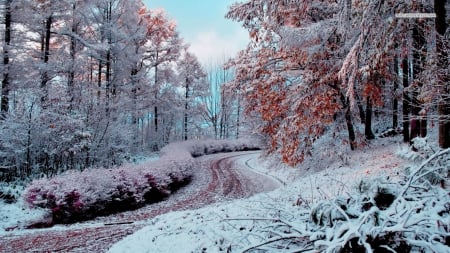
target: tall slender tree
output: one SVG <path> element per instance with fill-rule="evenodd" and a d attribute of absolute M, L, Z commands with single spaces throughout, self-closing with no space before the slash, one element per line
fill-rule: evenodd
<path fill-rule="evenodd" d="M 10 69 L 9 65 L 10 61 L 10 52 L 12 24 L 12 9 L 11 11 L 12 0 L 4 0 L 4 23 L 5 29 L 4 27 L 3 60 L 3 74 L 1 86 L 1 91 L 0 114 L 0 120 L 5 118 L 9 110 L 9 104 L 10 82 Z"/>
<path fill-rule="evenodd" d="M 445 41 L 449 41 L 444 37 L 448 28 L 448 24 L 446 18 L 446 0 L 435 0 L 434 5 L 436 16 L 435 25 L 436 33 L 436 42 L 438 58 L 438 67 L 437 80 L 441 96 L 438 103 L 439 121 L 439 146 L 442 148 L 450 148 L 450 75 L 448 67 L 448 45 Z"/>
<path fill-rule="evenodd" d="M 164 81 L 163 75 L 160 73 L 164 72 L 164 65 L 176 61 L 179 57 L 184 46 L 176 29 L 175 23 L 166 17 L 166 13 L 160 10 L 151 11 L 151 16 L 149 16 L 147 30 L 150 37 L 150 42 L 147 49 L 146 56 L 148 59 L 149 68 L 153 68 L 154 74 L 153 92 L 154 98 L 153 119 L 155 136 L 158 136 L 160 116 L 161 112 L 158 108 L 158 103 L 160 102 L 160 98 L 158 92 L 160 89 L 161 85 Z"/>
<path fill-rule="evenodd" d="M 179 72 L 179 81 L 184 91 L 184 103 L 183 126 L 183 139 L 188 141 L 189 137 L 189 122 L 191 113 L 196 110 L 196 106 L 201 100 L 197 99 L 202 97 L 207 88 L 206 75 L 204 71 L 197 58 L 186 50 L 184 51 L 180 60 L 178 64 Z"/>
<path fill-rule="evenodd" d="M 423 85 L 419 78 L 424 69 L 426 50 L 426 39 L 424 33 L 425 28 L 422 21 L 417 21 L 413 27 L 412 31 L 413 43 L 413 67 L 412 71 L 413 73 L 412 77 L 414 82 L 414 85 L 411 98 L 411 129 L 410 138 L 413 139 L 416 137 L 425 137 L 427 130 L 426 112 L 423 103 L 420 99 L 420 90 Z"/>

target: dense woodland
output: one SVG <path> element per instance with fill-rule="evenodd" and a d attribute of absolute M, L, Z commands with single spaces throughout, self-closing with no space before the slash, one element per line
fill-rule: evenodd
<path fill-rule="evenodd" d="M 222 91 L 219 86 L 230 79 L 232 70 L 224 70 L 219 62 L 206 67 L 202 66 L 180 37 L 175 23 L 161 10 L 148 10 L 140 0 L 25 0 L 21 1 L 5 0 L 0 3 L 2 52 L 1 77 L 0 154 L 0 175 L 5 179 L 35 175 L 53 175 L 69 169 L 83 170 L 88 167 L 109 166 L 158 150 L 170 142 L 198 138 L 232 138 L 238 135 L 240 107 L 235 93 Z"/>
<path fill-rule="evenodd" d="M 326 135 L 330 142 L 344 141 L 351 151 L 367 143 L 383 130 L 393 129 L 391 133 L 403 134 L 405 142 L 410 142 L 414 137 L 427 135 L 430 126 L 438 127 L 440 148 L 450 148 L 449 26 L 447 1 L 389 1 L 373 0 L 351 1 L 250 0 L 232 5 L 226 17 L 241 23 L 252 39 L 248 46 L 222 67 L 220 63 L 202 67 L 178 34 L 175 23 L 167 18 L 165 12 L 146 9 L 141 0 L 1 0 L 1 19 L 2 61 L 1 65 L 0 170 L 4 179 L 38 174 L 53 175 L 66 170 L 118 164 L 135 156 L 158 150 L 172 141 L 203 138 L 234 138 L 243 135 L 242 129 L 252 129 L 266 140 L 272 152 L 278 152 L 286 162 L 294 166 L 313 153 L 313 145 Z M 396 13 L 436 13 L 436 18 L 397 18 Z"/>
<path fill-rule="evenodd" d="M 248 104 L 248 113 L 259 115 L 262 121 L 260 128 L 270 143 L 271 151 L 279 152 L 285 162 L 295 165 L 304 160 L 305 156 L 313 153 L 313 145 L 325 135 L 331 137 L 328 146 L 342 139 L 352 151 L 374 138 L 377 132 L 391 129 L 391 135 L 397 131 L 403 134 L 405 143 L 416 137 L 426 137 L 430 126 L 439 127 L 439 145 L 443 148 L 450 147 L 449 107 L 450 103 L 449 68 L 449 1 L 400 1 L 363 0 L 319 1 L 282 0 L 275 1 L 252 0 L 232 5 L 226 17 L 242 23 L 249 32 L 252 42 L 228 65 L 236 69 L 236 77 L 230 84 L 243 93 Z M 417 17 L 402 18 L 397 15 L 403 13 L 435 14 L 435 17 Z"/>

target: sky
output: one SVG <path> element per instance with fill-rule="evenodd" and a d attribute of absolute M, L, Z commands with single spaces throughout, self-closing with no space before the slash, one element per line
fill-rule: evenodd
<path fill-rule="evenodd" d="M 239 51 L 245 48 L 248 42 L 248 33 L 237 23 L 224 17 L 227 12 L 230 5 L 237 0 L 143 0 L 147 7 L 151 9 L 165 9 L 169 18 L 176 21 L 180 34 L 184 41 L 190 45 L 190 51 L 196 55 L 202 64 L 206 65 L 210 64 L 221 63 L 225 59 L 232 57 Z"/>

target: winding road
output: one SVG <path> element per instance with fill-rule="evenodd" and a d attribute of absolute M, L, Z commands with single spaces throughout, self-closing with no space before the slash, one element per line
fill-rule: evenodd
<path fill-rule="evenodd" d="M 195 171 L 192 183 L 181 189 L 166 200 L 139 209 L 105 217 L 100 217 L 92 221 L 70 225 L 61 225 L 46 229 L 16 230 L 0 237 L 0 252 L 106 252 L 112 245 L 128 235 L 149 224 L 149 219 L 162 214 L 174 211 L 200 208 L 209 204 L 233 199 L 249 197 L 257 193 L 270 191 L 280 186 L 280 182 L 274 179 L 256 171 L 248 165 L 248 161 L 258 156 L 259 152 L 240 152 L 236 153 L 226 153 L 206 156 L 198 158 L 199 168 Z"/>

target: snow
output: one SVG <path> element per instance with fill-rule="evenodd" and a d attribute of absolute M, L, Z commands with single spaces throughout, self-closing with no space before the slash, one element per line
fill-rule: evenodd
<path fill-rule="evenodd" d="M 324 199 L 329 199 L 339 195 L 351 194 L 358 186 L 361 181 L 382 177 L 396 178 L 400 175 L 402 167 L 409 163 L 394 154 L 399 147 L 389 139 L 378 139 L 376 145 L 359 150 L 352 155 L 352 159 L 347 161 L 337 160 L 326 168 L 313 168 L 314 161 L 307 161 L 303 166 L 314 169 L 309 170 L 295 169 L 284 166 L 274 166 L 274 161 L 255 158 L 248 160 L 240 160 L 241 163 L 246 163 L 259 172 L 275 177 L 286 185 L 272 192 L 259 194 L 247 199 L 242 199 L 215 204 L 196 210 L 179 211 L 161 215 L 149 220 L 147 226 L 116 244 L 109 251 L 110 253 L 127 252 L 234 252 L 240 252 L 267 239 L 268 227 L 273 226 L 274 221 L 279 221 L 295 223 L 295 227 L 303 227 L 307 225 L 306 221 L 310 209 L 313 205 Z"/>
<path fill-rule="evenodd" d="M 31 209 L 27 208 L 25 203 L 21 200 L 13 204 L 7 204 L 0 200 L 0 235 L 6 234 L 8 230 L 21 227 L 24 225 L 32 223 L 32 221 L 41 220 L 46 216 L 47 212 L 42 209 Z"/>
<path fill-rule="evenodd" d="M 287 237 L 295 237 L 296 241 L 292 244 L 302 245 L 303 231 L 317 231 L 309 234 L 316 241 L 314 246 L 330 249 L 341 246 L 352 239 L 356 235 L 368 236 L 380 233 L 380 226 L 373 226 L 372 222 L 376 212 L 380 220 L 390 218 L 382 229 L 392 231 L 403 231 L 406 224 L 409 229 L 415 229 L 416 224 L 427 222 L 431 225 L 420 231 L 423 235 L 435 230 L 431 247 L 439 252 L 449 252 L 445 244 L 433 242 L 442 239 L 441 235 L 449 234 L 450 220 L 449 215 L 438 216 L 448 197 L 448 191 L 436 189 L 432 199 L 424 199 L 419 203 L 414 203 L 406 198 L 398 198 L 391 209 L 378 210 L 374 207 L 362 211 L 355 201 L 365 196 L 354 194 L 364 188 L 369 197 L 378 191 L 372 187 L 381 185 L 396 195 L 404 194 L 405 188 L 394 188 L 386 181 L 393 182 L 404 180 L 405 167 L 420 176 L 415 166 L 422 161 L 432 159 L 426 139 L 417 140 L 418 152 L 413 152 L 403 144 L 400 137 L 376 139 L 365 147 L 346 155 L 344 149 L 333 158 L 324 150 L 317 150 L 318 157 L 305 161 L 298 169 L 279 164 L 272 158 L 264 158 L 261 152 L 252 152 L 234 157 L 240 168 L 246 166 L 260 174 L 268 175 L 279 182 L 279 188 L 271 192 L 261 193 L 245 199 L 231 200 L 219 198 L 217 203 L 196 210 L 181 209 L 144 220 L 140 220 L 134 223 L 144 227 L 111 247 L 108 252 L 242 252 L 265 242 L 270 238 Z M 38 220 L 46 214 L 42 211 L 26 209 L 21 201 L 13 205 L 5 205 L 0 202 L 1 235 L 9 235 L 5 228 L 19 228 L 27 224 L 26 220 Z M 113 216 L 98 217 L 92 221 L 65 226 L 58 225 L 44 230 L 57 231 L 96 227 L 119 220 Z M 202 175 L 201 170 L 197 170 L 199 178 L 189 185 L 173 195 L 191 195 L 208 181 L 209 175 Z M 138 210 L 116 215 L 141 215 L 164 206 L 170 206 L 177 202 L 171 198 L 167 200 Z M 322 229 L 317 229 L 311 220 L 311 212 L 320 215 L 337 219 L 323 222 L 333 221 L 334 225 L 327 225 Z M 420 241 L 412 236 L 407 236 L 408 243 L 425 245 L 428 241 Z M 13 235 L 33 233 L 33 230 L 15 229 Z M 418 216 L 409 212 L 397 212 L 397 210 L 421 210 Z M 399 221 L 406 218 L 407 222 L 395 224 L 392 220 Z M 338 209 L 341 205 L 348 208 L 344 213 Z M 226 154 L 216 155 L 214 159 L 226 157 Z M 201 157 L 199 161 L 208 161 L 209 157 Z M 294 252 L 281 249 L 276 252 Z M 420 198 L 429 193 L 416 196 Z M 419 153 L 420 157 L 412 156 Z M 348 202 L 350 196 L 353 202 Z"/>

